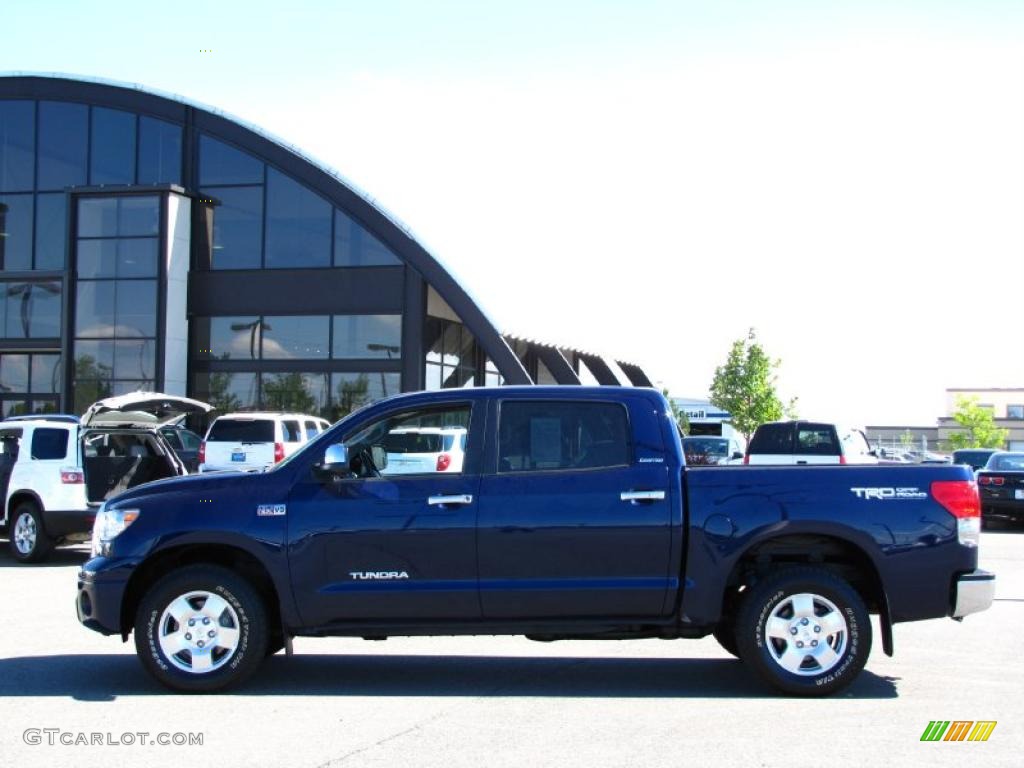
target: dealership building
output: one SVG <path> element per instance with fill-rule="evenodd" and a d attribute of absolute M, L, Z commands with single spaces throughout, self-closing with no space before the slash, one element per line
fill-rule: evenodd
<path fill-rule="evenodd" d="M 336 174 L 280 140 L 210 108 L 134 86 L 56 76 L 0 75 L 0 406 L 3 414 L 49 411 L 81 412 L 98 398 L 142 388 L 193 396 L 225 409 L 301 410 L 334 419 L 367 402 L 402 391 L 487 384 L 580 383 L 651 385 L 639 366 L 579 350 L 503 335 L 451 274 L 397 221 Z"/>

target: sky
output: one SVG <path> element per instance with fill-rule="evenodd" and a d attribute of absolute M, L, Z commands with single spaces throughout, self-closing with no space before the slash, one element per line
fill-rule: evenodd
<path fill-rule="evenodd" d="M 1024 3 L 999 0 L 803 0 L 459 2 L 224 2 L 196 5 L 5 0 L 0 71 L 64 72 L 138 83 L 209 104 L 268 130 L 334 168 L 398 219 L 456 275 L 502 330 L 636 362 L 677 397 L 703 397 L 733 341 L 753 327 L 769 354 L 781 360 L 777 385 L 784 400 L 797 396 L 799 416 L 864 425 L 928 425 L 944 412 L 946 387 L 1024 387 Z"/>

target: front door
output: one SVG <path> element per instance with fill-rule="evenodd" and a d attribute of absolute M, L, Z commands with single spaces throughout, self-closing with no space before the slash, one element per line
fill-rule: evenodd
<path fill-rule="evenodd" d="M 382 620 L 400 623 L 405 619 L 479 620 L 476 558 L 476 528 L 480 448 L 484 409 L 455 401 L 446 405 L 393 412 L 357 428 L 357 433 L 343 436 L 351 460 L 352 476 L 327 480 L 311 472 L 296 484 L 288 501 L 290 559 L 295 597 L 305 624 L 315 626 L 337 623 Z M 445 452 L 446 434 L 466 434 L 466 455 Z M 421 464 L 412 472 L 404 458 L 414 453 Z"/>

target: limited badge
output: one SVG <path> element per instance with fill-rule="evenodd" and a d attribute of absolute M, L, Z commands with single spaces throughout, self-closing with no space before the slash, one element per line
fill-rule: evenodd
<path fill-rule="evenodd" d="M 257 516 L 264 517 L 282 516 L 286 515 L 286 504 L 267 504 L 265 505 L 258 505 L 257 510 Z"/>

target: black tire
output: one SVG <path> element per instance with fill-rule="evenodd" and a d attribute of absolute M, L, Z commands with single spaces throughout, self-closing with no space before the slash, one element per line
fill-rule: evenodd
<path fill-rule="evenodd" d="M 781 692 L 799 696 L 821 696 L 833 693 L 852 683 L 865 665 L 872 644 L 872 631 L 869 614 L 859 594 L 846 582 L 827 570 L 811 567 L 788 567 L 771 573 L 752 587 L 741 604 L 735 625 L 739 655 L 764 681 Z M 770 619 L 774 636 L 768 637 Z M 809 604 L 813 609 L 809 614 L 805 609 Z"/>
<path fill-rule="evenodd" d="M 37 563 L 46 559 L 52 551 L 56 542 L 46 533 L 41 512 L 36 504 L 30 501 L 23 501 L 16 506 L 9 520 L 8 531 L 10 550 L 15 559 L 23 563 Z"/>
<path fill-rule="evenodd" d="M 192 692 L 215 692 L 240 684 L 256 670 L 266 654 L 269 632 L 266 607 L 261 596 L 243 577 L 225 567 L 201 564 L 182 567 L 166 575 L 150 588 L 139 605 L 134 626 L 137 653 L 145 669 L 163 685 L 175 691 Z M 188 637 L 199 645 L 208 641 L 202 636 L 212 632 L 236 638 L 232 647 L 220 646 L 220 636 L 209 642 L 208 650 L 184 647 L 176 654 L 168 654 L 161 643 L 161 638 Z M 172 604 L 184 599 L 190 621 L 196 621 L 196 629 L 189 631 L 184 619 L 179 623 L 171 614 Z M 214 596 L 223 600 L 224 606 L 215 619 L 216 607 L 207 607 Z M 210 664 L 208 671 L 191 670 Z M 200 657 L 210 657 L 201 664 L 196 660 Z"/>
<path fill-rule="evenodd" d="M 719 624 L 714 629 L 712 634 L 721 647 L 732 656 L 739 657 L 736 638 L 734 621 L 732 617 L 722 617 L 722 619 Z"/>

